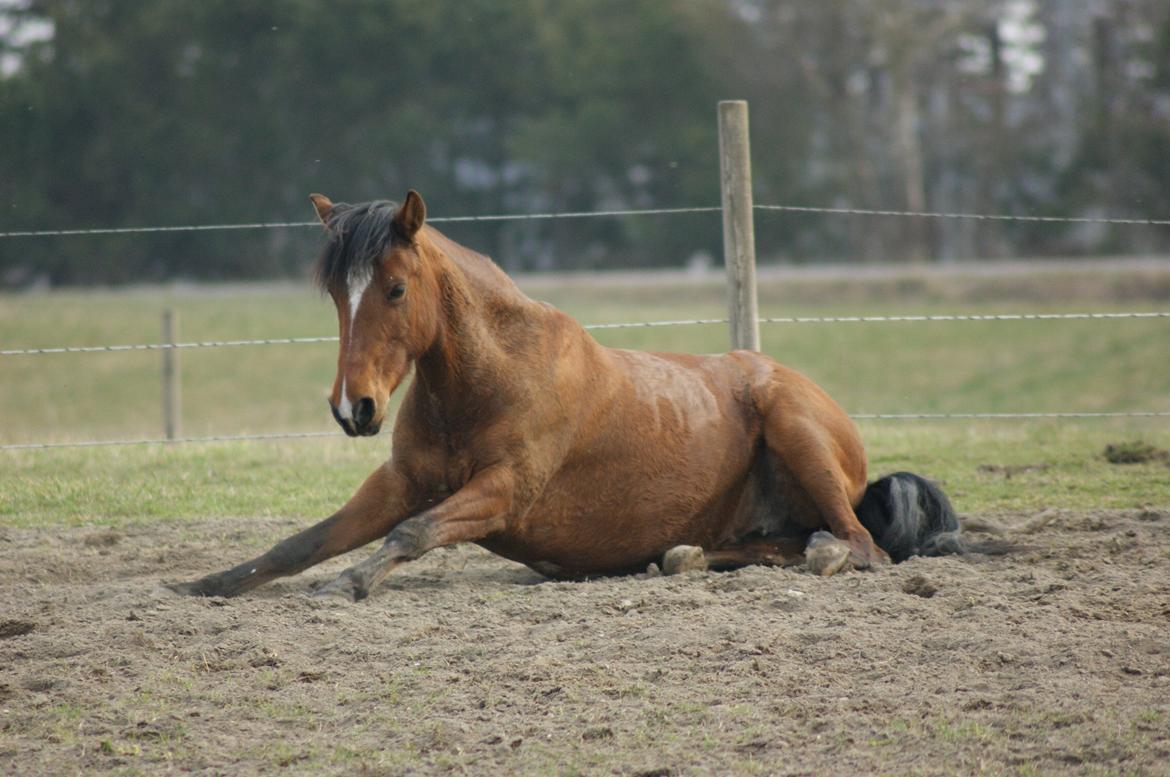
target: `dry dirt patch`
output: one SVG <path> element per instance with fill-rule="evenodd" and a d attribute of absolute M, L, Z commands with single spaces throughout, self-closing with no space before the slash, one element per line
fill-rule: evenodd
<path fill-rule="evenodd" d="M 553 583 L 473 547 L 438 551 L 399 572 L 368 600 L 349 605 L 306 598 L 312 582 L 331 579 L 347 562 L 340 561 L 234 600 L 179 598 L 159 585 L 223 567 L 291 532 L 292 523 L 246 519 L 142 526 L 121 531 L 5 529 L 0 543 L 0 773 L 371 774 L 719 774 L 1166 773 L 1170 759 L 1170 510 L 1046 515 L 1043 530 L 1026 536 L 1027 549 L 1006 557 L 915 559 L 888 569 L 820 578 L 790 568 Z M 1007 531 L 1030 524 L 1031 516 L 982 516 Z"/>

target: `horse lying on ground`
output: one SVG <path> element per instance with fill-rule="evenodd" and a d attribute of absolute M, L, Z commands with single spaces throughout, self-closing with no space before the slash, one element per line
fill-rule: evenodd
<path fill-rule="evenodd" d="M 866 568 L 918 554 L 962 552 L 958 521 L 942 491 L 916 474 L 900 473 L 866 484 L 866 459 L 857 429 L 845 412 L 811 380 L 755 351 L 706 356 L 643 352 L 602 347 L 571 317 L 525 296 L 490 259 L 461 246 L 426 224 L 424 200 L 412 190 L 400 207 L 385 201 L 350 205 L 311 195 L 328 237 L 317 267 L 318 281 L 337 306 L 340 332 L 338 367 L 329 402 L 336 420 L 349 436 L 378 434 L 391 396 L 413 364 L 415 375 L 396 417 L 390 457 L 335 514 L 237 567 L 174 587 L 185 594 L 229 597 L 384 537 L 382 548 L 317 592 L 362 599 L 395 567 L 438 547 L 469 541 L 548 576 L 568 578 L 639 571 L 675 545 L 700 546 L 713 566 L 725 568 L 759 563 L 786 564 L 798 559 L 809 534 L 824 527 L 848 544 L 853 567 Z"/>

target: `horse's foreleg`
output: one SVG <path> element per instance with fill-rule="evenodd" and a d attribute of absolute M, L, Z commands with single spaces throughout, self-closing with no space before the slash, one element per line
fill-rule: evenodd
<path fill-rule="evenodd" d="M 506 528 L 506 517 L 513 505 L 513 476 L 509 469 L 497 466 L 478 473 L 462 488 L 440 504 L 402 522 L 390 532 L 381 548 L 364 561 L 346 570 L 335 580 L 317 591 L 317 595 L 337 595 L 356 601 L 363 599 L 398 565 L 416 559 L 432 549 L 464 542 L 479 541 Z"/>
<path fill-rule="evenodd" d="M 171 585 L 172 590 L 189 595 L 214 596 L 233 596 L 256 587 L 275 578 L 295 574 L 327 559 L 354 549 L 385 535 L 418 507 L 416 490 L 409 480 L 389 464 L 370 475 L 351 499 L 331 517 L 277 544 L 264 554 L 233 568 L 190 582 Z"/>

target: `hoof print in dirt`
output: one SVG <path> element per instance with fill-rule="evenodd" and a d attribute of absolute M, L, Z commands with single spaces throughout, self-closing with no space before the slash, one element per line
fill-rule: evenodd
<path fill-rule="evenodd" d="M 921 575 L 915 575 L 903 582 L 902 591 L 905 593 L 918 596 L 924 598 L 931 598 L 937 593 L 938 588 L 926 578 Z"/>
<path fill-rule="evenodd" d="M 847 543 L 824 531 L 818 531 L 811 536 L 805 549 L 805 564 L 810 573 L 820 576 L 830 576 L 842 570 L 848 562 L 850 554 L 850 547 Z"/>
<path fill-rule="evenodd" d="M 662 574 L 667 575 L 674 575 L 686 572 L 697 571 L 707 571 L 708 563 L 702 548 L 697 546 L 680 545 L 672 548 L 665 553 L 662 560 Z"/>

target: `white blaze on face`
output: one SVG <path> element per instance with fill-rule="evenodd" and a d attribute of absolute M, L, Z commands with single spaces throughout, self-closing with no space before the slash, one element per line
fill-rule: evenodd
<path fill-rule="evenodd" d="M 373 278 L 373 273 L 370 271 L 365 273 L 351 276 L 348 282 L 348 299 L 350 316 L 347 337 L 347 348 L 352 342 L 354 325 L 360 305 L 365 293 Z M 346 378 L 343 372 L 338 409 L 339 415 L 346 420 L 352 420 L 352 405 L 347 393 Z"/>

